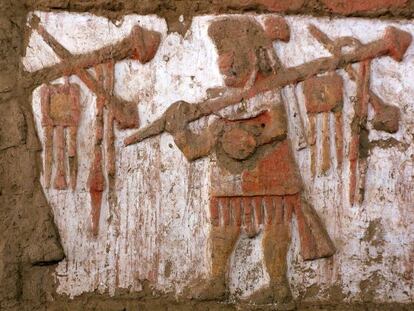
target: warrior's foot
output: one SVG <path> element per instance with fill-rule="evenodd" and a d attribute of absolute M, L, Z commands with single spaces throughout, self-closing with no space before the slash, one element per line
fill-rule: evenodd
<path fill-rule="evenodd" d="M 246 302 L 260 305 L 269 304 L 273 303 L 273 289 L 270 287 L 264 287 L 255 292 L 243 300 Z"/>
<path fill-rule="evenodd" d="M 274 296 L 273 298 L 275 303 L 289 303 L 293 301 L 293 297 L 288 283 L 286 280 L 286 282 L 276 283 L 272 285 Z"/>
<path fill-rule="evenodd" d="M 287 282 L 283 282 L 281 283 L 275 283 L 267 287 L 265 287 L 255 292 L 246 299 L 242 299 L 255 304 L 269 304 L 273 303 L 282 304 L 286 304 L 291 303 L 293 299 L 289 286 Z"/>
<path fill-rule="evenodd" d="M 185 292 L 185 296 L 188 298 L 200 300 L 217 300 L 224 299 L 227 295 L 225 282 L 223 278 L 213 278 L 209 280 L 201 283 L 198 282 L 188 287 Z"/>

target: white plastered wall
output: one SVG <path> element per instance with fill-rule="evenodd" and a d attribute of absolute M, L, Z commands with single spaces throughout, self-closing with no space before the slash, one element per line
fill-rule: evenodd
<path fill-rule="evenodd" d="M 88 169 L 92 160 L 93 130 L 96 97 L 75 75 L 69 80 L 81 86 L 81 119 L 78 138 L 79 172 L 76 190 L 59 191 L 52 189 L 44 189 L 53 210 L 67 258 L 60 263 L 56 271 L 59 292 L 73 296 L 96 290 L 113 294 L 117 287 L 139 292 L 143 280 L 149 279 L 158 291 L 179 293 L 194 280 L 207 278 L 209 269 L 208 222 L 210 158 L 189 163 L 175 145 L 171 136 L 166 134 L 126 148 L 121 141 L 132 131 L 116 131 L 116 182 L 117 204 L 110 206 L 105 191 L 99 236 L 95 239 L 90 232 L 90 201 L 87 186 Z M 343 170 L 337 169 L 335 157 L 330 172 L 312 179 L 310 172 L 310 150 L 300 144 L 301 129 L 298 116 L 300 111 L 307 123 L 301 86 L 283 88 L 282 93 L 288 110 L 290 135 L 306 189 L 307 196 L 323 220 L 338 250 L 334 257 L 305 263 L 299 253 L 299 239 L 293 224 L 293 241 L 289 255 L 289 277 L 294 296 L 302 295 L 310 288 L 317 288 L 315 299 L 328 299 L 333 287 L 342 291 L 346 301 L 358 301 L 369 289 L 377 301 L 413 301 L 414 211 L 414 151 L 413 147 L 414 93 L 414 47 L 410 46 L 403 62 L 399 63 L 387 57 L 373 60 L 371 87 L 383 100 L 400 108 L 402 116 L 399 132 L 393 135 L 371 130 L 370 140 L 393 138 L 399 142 L 393 147 L 372 149 L 369 159 L 365 203 L 352 206 L 348 203 L 349 161 L 346 156 Z M 207 34 L 209 21 L 221 17 L 196 16 L 185 38 L 175 33 L 167 34 L 167 22 L 156 16 L 126 16 L 116 25 L 104 18 L 86 14 L 34 12 L 48 31 L 73 54 L 88 52 L 124 38 L 135 23 L 162 33 L 161 45 L 154 59 L 146 65 L 127 60 L 117 63 L 115 89 L 117 95 L 127 100 L 137 101 L 142 126 L 156 119 L 175 101 L 182 100 L 194 103 L 205 99 L 207 89 L 224 85 L 217 66 L 216 51 Z M 414 24 L 409 22 L 393 22 L 358 19 L 327 19 L 302 16 L 286 17 L 292 32 L 290 43 L 277 43 L 274 47 L 285 66 L 294 66 L 330 54 L 307 32 L 307 25 L 314 24 L 332 37 L 353 36 L 366 43 L 381 37 L 385 28 L 391 24 L 414 35 Z M 243 235 L 231 261 L 230 288 L 235 295 L 246 296 L 269 281 L 262 262 L 260 237 L 250 240 Z M 58 62 L 58 59 L 37 33 L 32 33 L 23 63 L 27 71 L 35 71 Z M 350 98 L 355 95 L 355 85 L 343 71 L 338 71 L 344 78 L 345 149 L 349 150 L 350 126 L 353 115 Z M 39 88 L 33 94 L 33 109 L 39 137 L 44 144 L 41 122 Z M 369 226 L 376 226 L 373 240 L 366 239 Z M 201 120 L 196 126 L 205 126 L 207 120 Z M 262 16 L 252 16 L 260 21 Z"/>

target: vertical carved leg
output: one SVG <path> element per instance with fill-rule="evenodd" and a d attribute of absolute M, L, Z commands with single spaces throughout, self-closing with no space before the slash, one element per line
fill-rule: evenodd
<path fill-rule="evenodd" d="M 367 129 L 368 108 L 370 97 L 370 87 L 371 65 L 371 61 L 366 61 L 361 64 L 360 72 L 361 82 L 361 88 L 360 95 L 357 96 L 361 100 L 359 116 L 360 120 L 360 144 L 359 161 L 358 165 L 359 173 L 358 187 L 358 191 L 355 195 L 355 199 L 357 200 L 359 204 L 362 204 L 365 195 L 365 191 L 366 175 L 368 167 L 367 159 L 368 155 L 368 147 L 367 145 L 369 133 Z"/>
<path fill-rule="evenodd" d="M 72 190 L 75 190 L 76 185 L 77 181 L 77 150 L 76 146 L 77 140 L 77 127 L 69 127 L 68 130 L 69 131 L 68 138 L 68 154 L 69 160 L 70 178 L 70 182 Z"/>
<path fill-rule="evenodd" d="M 311 151 L 311 174 L 313 178 L 316 176 L 316 167 L 317 163 L 316 162 L 317 158 L 316 137 L 316 115 L 314 114 L 309 114 L 309 125 L 308 140 L 310 145 Z"/>
<path fill-rule="evenodd" d="M 67 188 L 65 169 L 65 145 L 64 128 L 61 126 L 57 126 L 55 132 L 57 137 L 56 138 L 57 159 L 56 164 L 56 175 L 54 181 L 54 187 L 59 190 L 63 190 Z"/>
<path fill-rule="evenodd" d="M 46 188 L 50 188 L 51 178 L 52 173 L 53 155 L 53 127 L 51 126 L 46 126 L 44 129 L 45 138 L 45 142 L 44 163 L 44 176 L 45 186 Z"/>
<path fill-rule="evenodd" d="M 212 217 L 212 227 L 210 236 L 211 250 L 211 270 L 212 278 L 209 291 L 210 290 L 214 291 L 209 296 L 223 297 L 226 292 L 226 279 L 230 258 L 240 234 L 241 218 L 241 202 L 240 198 L 222 198 L 218 199 L 212 199 L 211 205 Z M 219 217 L 217 218 L 214 214 L 215 214 Z"/>
<path fill-rule="evenodd" d="M 221 226 L 212 228 L 210 238 L 212 254 L 211 256 L 212 268 L 212 277 L 216 280 L 225 285 L 226 274 L 228 269 L 229 260 L 239 236 L 240 232 L 240 228 L 235 226 Z"/>
<path fill-rule="evenodd" d="M 290 223 L 282 222 L 273 224 L 264 229 L 263 245 L 265 264 L 270 277 L 271 298 L 276 302 L 287 302 L 292 298 L 287 277 L 287 264 L 286 259 L 289 248 L 291 236 L 290 235 Z M 262 297 L 266 299 L 270 297 Z"/>
<path fill-rule="evenodd" d="M 322 162 L 321 169 L 323 174 L 325 174 L 329 171 L 331 166 L 330 151 L 330 147 L 329 118 L 329 113 L 326 112 L 322 114 L 323 123 L 322 128 Z"/>
<path fill-rule="evenodd" d="M 243 206 L 244 218 L 244 223 L 246 232 L 249 238 L 252 238 L 257 235 L 257 231 L 255 229 L 255 225 L 253 217 L 254 215 L 254 210 L 253 201 L 250 197 L 245 197 L 242 202 Z"/>
<path fill-rule="evenodd" d="M 197 284 L 188 289 L 191 294 L 192 298 L 195 298 L 204 300 L 224 298 L 226 294 L 226 281 L 228 268 L 231 256 L 240 234 L 240 225 L 237 225 L 237 218 L 241 216 L 237 214 L 237 210 L 233 215 L 232 219 L 230 219 L 230 209 L 234 206 L 231 204 L 232 198 L 212 198 L 210 207 L 211 215 L 211 220 L 212 226 L 210 235 L 211 255 L 211 278 L 207 283 Z M 237 198 L 237 202 L 240 206 L 241 200 Z"/>
<path fill-rule="evenodd" d="M 265 266 L 270 278 L 269 286 L 258 291 L 252 294 L 248 300 L 260 304 L 270 303 L 274 302 L 281 303 L 286 303 L 292 300 L 292 297 L 287 278 L 287 255 L 291 239 L 290 226 L 292 212 L 290 207 L 284 206 L 282 197 L 273 197 L 273 208 L 266 206 L 267 211 L 273 209 L 274 211 L 270 221 L 266 221 L 262 243 Z M 266 204 L 269 205 L 269 199 Z"/>
<path fill-rule="evenodd" d="M 254 200 L 254 213 L 255 227 L 255 231 L 258 232 L 260 227 L 264 222 L 263 217 L 264 212 L 263 211 L 263 202 L 262 197 L 256 197 L 252 200 Z"/>
<path fill-rule="evenodd" d="M 343 121 L 342 112 L 336 112 L 334 113 L 335 117 L 335 127 L 336 145 L 337 161 L 338 165 L 338 169 L 341 169 L 343 161 Z"/>

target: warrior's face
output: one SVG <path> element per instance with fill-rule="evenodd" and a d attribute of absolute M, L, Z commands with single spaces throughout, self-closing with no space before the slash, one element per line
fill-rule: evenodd
<path fill-rule="evenodd" d="M 251 77 L 257 72 L 264 74 L 269 74 L 272 64 L 269 55 L 273 49 L 272 41 L 279 39 L 285 41 L 289 41 L 289 30 L 285 21 L 281 18 L 269 18 L 265 21 L 263 26 L 251 18 L 226 18 L 212 23 L 209 28 L 209 35 L 216 47 L 218 52 L 218 63 L 220 72 L 224 77 L 224 82 L 227 87 L 244 87 Z"/>
<path fill-rule="evenodd" d="M 218 54 L 218 61 L 220 73 L 224 76 L 224 81 L 227 87 L 243 87 L 247 82 L 257 66 L 257 56 L 256 50 L 259 45 L 268 45 L 272 42 L 265 38 L 263 29 L 260 24 L 249 18 L 239 19 L 227 18 L 214 22 L 209 28 L 209 34 L 217 48 Z"/>
<path fill-rule="evenodd" d="M 223 52 L 219 56 L 218 61 L 220 73 L 224 76 L 224 81 L 226 86 L 231 87 L 243 87 L 249 79 L 256 67 L 257 61 L 257 57 L 253 51 L 249 49 L 242 51 L 238 51 L 232 48 L 231 50 Z"/>

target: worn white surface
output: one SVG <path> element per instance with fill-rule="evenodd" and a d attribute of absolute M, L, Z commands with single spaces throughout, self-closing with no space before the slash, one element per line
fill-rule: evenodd
<path fill-rule="evenodd" d="M 46 196 L 53 208 L 67 258 L 57 268 L 58 291 L 73 296 L 96 290 L 113 294 L 117 287 L 138 291 L 146 278 L 159 290 L 178 293 L 195 279 L 208 277 L 209 266 L 208 253 L 208 213 L 210 161 L 209 157 L 189 164 L 167 134 L 127 148 L 123 147 L 121 140 L 131 132 L 117 132 L 116 175 L 117 203 L 111 206 L 104 196 L 99 237 L 95 239 L 90 234 L 90 207 L 87 180 L 92 151 L 95 96 L 74 75 L 70 80 L 82 87 L 80 131 L 78 136 L 79 172 L 76 192 L 45 189 Z M 294 296 L 303 295 L 309 287 L 317 295 L 306 299 L 327 299 L 341 291 L 345 300 L 354 302 L 370 294 L 377 301 L 391 301 L 406 302 L 414 300 L 413 278 L 414 234 L 414 150 L 413 143 L 414 107 L 414 47 L 410 46 L 403 62 L 398 63 L 387 57 L 373 61 L 371 87 L 385 101 L 401 108 L 402 120 L 399 132 L 394 135 L 371 131 L 370 140 L 394 138 L 399 141 L 399 145 L 386 149 L 374 148 L 369 158 L 365 204 L 350 206 L 348 202 L 349 162 L 346 156 L 343 171 L 334 166 L 326 176 L 318 176 L 312 181 L 309 164 L 310 150 L 303 147 L 297 111 L 301 110 L 307 124 L 301 85 L 286 88 L 281 92 L 288 106 L 290 134 L 309 199 L 324 221 L 339 252 L 332 258 L 304 263 L 299 254 L 299 242 L 294 223 L 293 241 L 289 255 L 289 276 Z M 131 27 L 136 24 L 161 32 L 163 37 L 160 48 L 153 61 L 145 65 L 125 60 L 116 65 L 116 93 L 123 98 L 138 102 L 142 126 L 147 124 L 162 114 L 169 105 L 178 100 L 196 102 L 205 98 L 207 88 L 224 85 L 216 64 L 216 51 L 207 34 L 208 22 L 216 17 L 196 17 L 185 38 L 173 33 L 168 35 L 165 21 L 155 16 L 127 16 L 117 26 L 103 18 L 87 14 L 49 13 L 36 12 L 46 29 L 74 54 L 85 52 L 113 43 L 129 34 Z M 391 24 L 414 34 L 414 24 L 357 19 L 326 19 L 297 16 L 287 18 L 292 31 L 291 42 L 275 45 L 276 51 L 286 66 L 297 65 L 328 54 L 306 30 L 310 22 L 333 37 L 351 35 L 365 43 L 381 37 L 386 26 Z M 252 241 L 243 236 L 233 257 L 230 275 L 230 286 L 233 293 L 246 295 L 268 282 L 268 276 L 262 264 L 260 236 Z M 38 35 L 33 33 L 23 62 L 27 70 L 34 71 L 60 61 Z M 338 71 L 345 78 L 345 147 L 347 152 L 350 139 L 350 125 L 353 114 L 350 98 L 355 95 L 355 86 L 343 71 Z M 33 93 L 33 106 L 39 137 L 44 141 L 41 125 L 39 89 Z M 375 229 L 369 240 L 368 226 Z M 203 126 L 205 119 L 195 126 Z"/>

